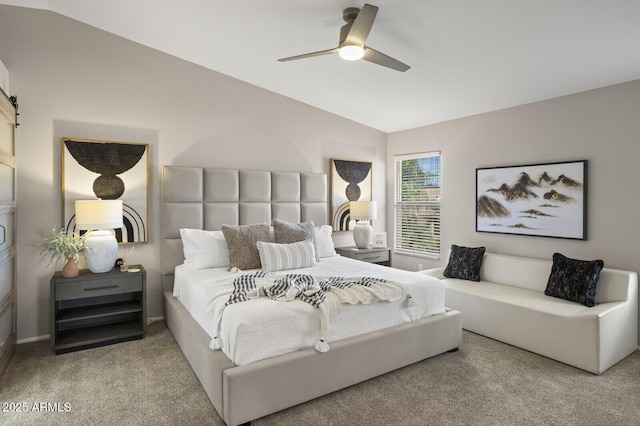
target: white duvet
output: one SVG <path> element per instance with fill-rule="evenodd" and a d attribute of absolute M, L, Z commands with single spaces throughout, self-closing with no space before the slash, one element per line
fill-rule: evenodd
<path fill-rule="evenodd" d="M 181 265 L 175 269 L 174 295 L 186 308 L 198 323 L 212 338 L 216 336 L 222 341 L 221 348 L 234 364 L 241 365 L 306 348 L 313 348 L 320 336 L 320 320 L 317 310 L 309 304 L 299 300 L 284 302 L 261 298 L 227 306 L 218 327 L 210 301 L 216 292 L 216 285 L 226 281 L 224 277 L 236 276 L 252 271 L 230 272 L 223 268 L 197 270 L 189 269 Z M 444 313 L 444 285 L 438 280 L 429 276 L 336 256 L 322 259 L 313 267 L 283 271 L 277 273 L 300 273 L 321 276 L 361 277 L 365 276 L 376 277 L 403 284 L 412 298 L 412 307 L 403 300 L 362 305 L 344 305 L 331 319 L 326 340 L 330 342 L 412 321 L 423 317 Z"/>

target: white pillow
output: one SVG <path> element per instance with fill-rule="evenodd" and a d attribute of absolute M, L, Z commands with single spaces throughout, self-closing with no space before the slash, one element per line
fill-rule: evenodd
<path fill-rule="evenodd" d="M 228 266 L 229 255 L 224 235 L 221 231 L 210 231 L 195 229 L 181 228 L 180 233 L 183 245 L 183 251 L 185 260 L 184 265 L 191 269 L 202 269 Z"/>
<path fill-rule="evenodd" d="M 260 241 L 256 242 L 263 270 L 267 272 L 308 267 L 316 265 L 316 257 L 314 245 L 311 239 L 297 242 L 288 244 L 283 244 Z"/>
<path fill-rule="evenodd" d="M 332 227 L 329 225 L 323 225 L 314 227 L 314 239 L 315 245 L 316 255 L 318 259 L 326 257 L 332 257 L 337 255 L 332 238 Z"/>

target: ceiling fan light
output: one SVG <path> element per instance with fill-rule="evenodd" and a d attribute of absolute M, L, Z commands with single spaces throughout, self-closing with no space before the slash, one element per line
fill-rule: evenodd
<path fill-rule="evenodd" d="M 361 59 L 364 55 L 365 51 L 363 47 L 354 45 L 349 45 L 340 47 L 339 54 L 342 59 L 349 60 L 357 60 Z"/>

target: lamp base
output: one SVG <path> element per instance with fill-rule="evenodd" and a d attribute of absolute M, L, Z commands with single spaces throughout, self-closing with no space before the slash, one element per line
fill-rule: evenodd
<path fill-rule="evenodd" d="M 116 239 L 111 231 L 103 230 L 99 230 L 90 232 L 85 241 L 85 246 L 84 250 L 85 260 L 90 271 L 94 273 L 104 273 L 112 270 L 114 266 L 118 250 L 118 244 Z"/>
<path fill-rule="evenodd" d="M 368 221 L 364 220 L 359 220 L 356 224 L 353 230 L 353 237 L 357 248 L 362 249 L 368 249 L 371 245 L 373 234 L 373 230 L 371 226 Z"/>

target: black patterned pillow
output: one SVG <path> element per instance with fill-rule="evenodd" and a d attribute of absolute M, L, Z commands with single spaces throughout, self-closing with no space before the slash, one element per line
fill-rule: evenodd
<path fill-rule="evenodd" d="M 452 245 L 449 260 L 444 272 L 443 275 L 448 278 L 456 278 L 474 281 L 480 281 L 480 271 L 485 251 L 485 247 L 470 248 L 468 247 L 461 247 L 456 245 Z"/>
<path fill-rule="evenodd" d="M 595 306 L 595 299 L 596 287 L 600 273 L 604 266 L 604 262 L 600 260 L 585 261 L 568 258 L 559 253 L 554 253 L 552 267 L 545 292 L 546 295 L 560 298 L 580 303 L 588 307 Z"/>

